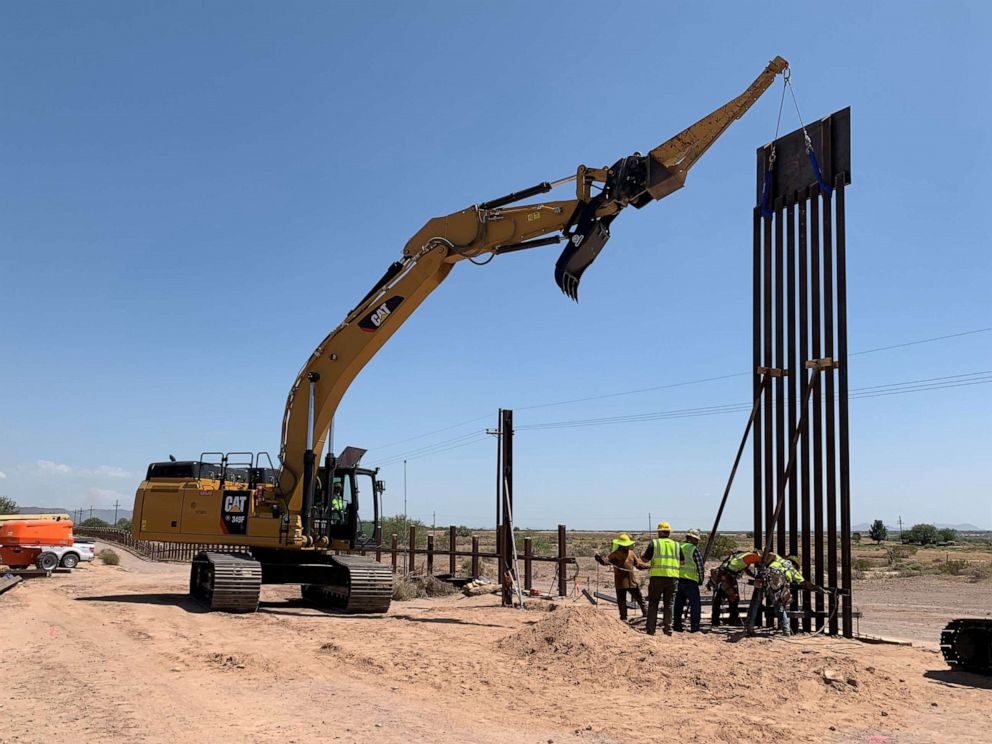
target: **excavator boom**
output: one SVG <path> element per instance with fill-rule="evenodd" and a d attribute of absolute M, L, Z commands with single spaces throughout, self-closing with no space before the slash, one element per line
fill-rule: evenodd
<path fill-rule="evenodd" d="M 278 473 L 265 453 L 201 453 L 199 460 L 152 463 L 135 497 L 133 534 L 135 539 L 235 546 L 239 552 L 200 552 L 192 562 L 189 593 L 213 610 L 243 612 L 257 609 L 262 584 L 299 584 L 305 600 L 344 612 L 384 612 L 392 596 L 392 574 L 388 568 L 361 556 L 338 554 L 368 545 L 365 527 L 359 520 L 359 499 L 371 496 L 376 526 L 383 485 L 375 471 L 358 467 L 363 450 L 348 449 L 335 458 L 332 443 L 323 464 L 316 461 L 324 449 L 338 405 L 353 380 L 389 338 L 461 261 L 486 262 L 499 255 L 566 241 L 555 268 L 555 280 L 564 293 L 576 300 L 580 278 L 608 241 L 610 223 L 629 205 L 640 208 L 682 187 L 689 169 L 735 119 L 748 110 L 787 63 L 778 56 L 741 95 L 649 152 L 629 155 L 604 168 L 578 166 L 574 176 L 541 183 L 428 221 L 405 245 L 401 259 L 393 263 L 338 327 L 328 334 L 304 363 L 288 395 L 283 420 Z M 558 200 L 521 203 L 574 181 L 575 194 Z"/>
<path fill-rule="evenodd" d="M 287 399 L 282 430 L 280 488 L 292 513 L 308 514 L 313 480 L 305 476 L 303 464 L 323 449 L 336 407 L 352 381 L 376 352 L 423 301 L 446 278 L 454 264 L 467 259 L 476 262 L 496 255 L 568 241 L 555 267 L 555 280 L 564 293 L 576 300 L 580 276 L 596 258 L 609 237 L 609 225 L 628 204 L 640 208 L 681 188 L 689 169 L 734 120 L 743 115 L 789 64 L 776 56 L 742 94 L 644 155 L 637 152 L 601 169 L 579 165 L 575 176 L 537 185 L 430 220 L 405 244 L 402 260 L 395 262 L 364 298 L 318 346 L 298 374 Z M 574 181 L 576 198 L 523 204 L 517 203 Z M 593 195 L 593 185 L 602 189 Z"/>

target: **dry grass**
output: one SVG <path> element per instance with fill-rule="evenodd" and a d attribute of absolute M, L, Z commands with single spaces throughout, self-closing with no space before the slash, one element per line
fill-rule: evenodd
<path fill-rule="evenodd" d="M 419 598 L 443 596 L 447 596 L 456 593 L 457 589 L 452 585 L 431 576 L 406 575 L 402 577 L 398 577 L 394 580 L 393 601 L 406 601 Z"/>

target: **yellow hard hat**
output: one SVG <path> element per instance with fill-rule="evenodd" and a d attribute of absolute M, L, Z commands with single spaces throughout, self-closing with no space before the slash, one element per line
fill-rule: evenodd
<path fill-rule="evenodd" d="M 627 533 L 621 533 L 615 541 L 617 545 L 625 547 L 631 547 L 634 543 Z"/>
<path fill-rule="evenodd" d="M 662 521 L 658 523 L 657 528 L 658 531 L 666 531 L 671 532 L 671 528 L 670 524 L 666 521 Z"/>

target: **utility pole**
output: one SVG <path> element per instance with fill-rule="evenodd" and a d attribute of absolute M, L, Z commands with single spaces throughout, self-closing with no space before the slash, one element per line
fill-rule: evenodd
<path fill-rule="evenodd" d="M 404 466 L 404 508 L 403 512 L 404 516 L 404 523 L 408 522 L 407 521 L 407 461 L 405 458 L 403 462 Z"/>
<path fill-rule="evenodd" d="M 898 519 L 899 527 L 899 539 L 901 545 L 902 543 L 902 536 L 903 530 L 901 514 Z"/>
<path fill-rule="evenodd" d="M 118 521 L 118 514 L 119 500 L 115 499 L 115 503 L 114 505 L 115 509 L 115 513 L 113 525 L 116 526 L 116 525 Z"/>
<path fill-rule="evenodd" d="M 649 526 L 648 527 L 648 531 L 650 534 L 653 530 L 652 531 L 652 526 L 653 522 L 652 521 L 651 512 L 649 512 L 648 515 Z"/>
<path fill-rule="evenodd" d="M 93 506 L 91 505 L 89 509 L 89 518 L 92 519 L 93 515 Z"/>

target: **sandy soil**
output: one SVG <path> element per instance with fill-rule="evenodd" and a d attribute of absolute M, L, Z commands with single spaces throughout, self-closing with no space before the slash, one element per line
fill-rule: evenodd
<path fill-rule="evenodd" d="M 648 637 L 618 621 L 614 609 L 598 609 L 582 602 L 533 602 L 527 611 L 498 609 L 495 597 L 454 597 L 395 603 L 386 617 L 334 616 L 301 605 L 292 587 L 266 587 L 261 610 L 252 616 L 205 613 L 186 596 L 188 566 L 147 563 L 120 551 L 122 566 L 85 565 L 71 574 L 27 581 L 0 597 L 0 679 L 6 695 L 0 699 L 0 742 L 62 742 L 67 738 L 113 742 L 310 742 L 454 742 L 787 741 L 872 741 L 877 742 L 986 741 L 992 718 L 992 679 L 949 671 L 936 651 L 823 638 L 741 639 L 737 632 Z M 894 603 L 905 595 L 906 617 L 915 602 L 929 618 L 934 589 L 923 584 L 906 593 L 885 585 Z M 896 616 L 888 625 L 921 634 L 931 631 Z M 824 669 L 839 678 L 825 682 Z"/>

